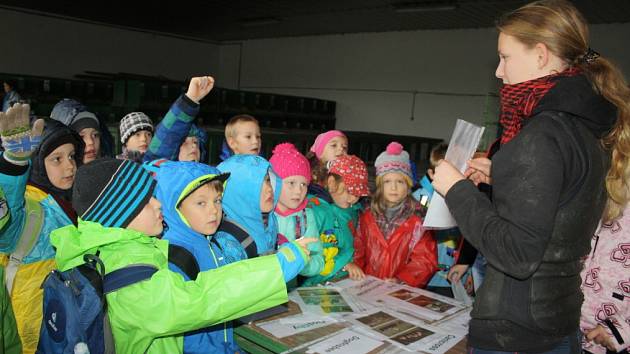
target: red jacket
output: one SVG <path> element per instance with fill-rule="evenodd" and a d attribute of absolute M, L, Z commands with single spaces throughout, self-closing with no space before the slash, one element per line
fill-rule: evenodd
<path fill-rule="evenodd" d="M 383 279 L 396 278 L 411 286 L 418 287 L 425 287 L 437 269 L 437 247 L 431 231 L 422 228 L 422 219 L 414 213 L 399 225 L 386 240 L 381 231 L 370 208 L 361 213 L 359 220 L 359 226 L 356 231 L 354 242 L 355 253 L 354 262 L 367 274 Z"/>

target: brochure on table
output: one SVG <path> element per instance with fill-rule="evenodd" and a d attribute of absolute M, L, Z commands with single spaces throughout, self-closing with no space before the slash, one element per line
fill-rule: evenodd
<path fill-rule="evenodd" d="M 390 282 L 386 282 L 376 278 L 369 276 L 362 281 L 353 281 L 349 279 L 344 280 L 336 284 L 337 287 L 343 289 L 345 293 L 352 295 L 372 305 L 394 310 L 401 313 L 407 314 L 412 313 L 413 317 L 417 317 L 429 323 L 435 322 L 446 318 L 466 308 L 462 303 L 450 298 L 443 296 L 424 290 L 400 284 Z"/>
<path fill-rule="evenodd" d="M 334 286 L 299 288 L 289 294 L 289 298 L 300 306 L 303 313 L 255 324 L 260 328 L 292 346 L 291 353 L 374 353 L 423 352 L 435 354 L 444 353 L 462 340 L 467 335 L 470 308 L 452 299 L 419 289 L 384 281 L 369 276 L 362 281 L 353 281 L 348 279 L 335 283 Z"/>

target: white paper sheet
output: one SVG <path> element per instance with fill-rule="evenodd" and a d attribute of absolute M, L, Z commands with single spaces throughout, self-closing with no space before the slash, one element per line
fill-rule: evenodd
<path fill-rule="evenodd" d="M 362 329 L 358 332 L 364 332 L 376 338 L 382 340 L 409 351 L 423 351 L 436 354 L 443 353 L 458 343 L 465 337 L 465 333 L 455 334 L 436 326 L 432 326 L 394 311 L 383 309 L 377 309 L 366 313 L 349 316 L 347 319 Z"/>
<path fill-rule="evenodd" d="M 347 282 L 337 285 L 343 287 L 343 291 L 356 297 L 362 301 L 381 307 L 409 314 L 413 314 L 413 317 L 422 319 L 427 322 L 434 322 L 445 318 L 465 308 L 463 304 L 450 298 L 424 290 L 403 285 L 384 281 L 374 277 L 369 276 L 362 281 L 353 283 Z"/>
<path fill-rule="evenodd" d="M 384 344 L 383 342 L 372 338 L 364 334 L 349 329 L 339 333 L 336 335 L 309 347 L 306 353 L 324 353 L 328 354 L 343 353 L 350 353 L 357 354 L 368 353 L 373 350 Z"/>
<path fill-rule="evenodd" d="M 472 158 L 479 144 L 485 128 L 460 119 L 458 119 L 446 152 L 445 159 L 449 162 L 462 173 L 467 169 L 467 161 Z M 457 226 L 456 222 L 450 213 L 443 198 L 438 193 L 434 193 L 429 206 L 423 225 L 426 228 L 449 228 Z"/>
<path fill-rule="evenodd" d="M 291 316 L 258 324 L 257 326 L 263 329 L 278 338 L 282 338 L 313 329 L 329 325 L 338 321 L 333 318 L 329 317 L 316 316 L 311 314 L 300 314 L 302 315 Z"/>

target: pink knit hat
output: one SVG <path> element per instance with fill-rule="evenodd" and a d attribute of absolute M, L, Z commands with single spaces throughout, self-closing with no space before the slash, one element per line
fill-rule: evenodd
<path fill-rule="evenodd" d="M 329 167 L 328 168 L 329 173 L 333 173 L 341 176 L 350 194 L 360 197 L 369 195 L 368 180 L 368 173 L 366 165 L 361 159 L 353 155 L 343 155 L 328 163 Z"/>
<path fill-rule="evenodd" d="M 324 150 L 327 143 L 332 139 L 336 137 L 346 137 L 344 133 L 338 130 L 332 130 L 322 133 L 317 136 L 313 145 L 311 146 L 310 151 L 314 153 L 320 160 Z"/>
<path fill-rule="evenodd" d="M 311 179 L 311 170 L 309 162 L 304 155 L 299 152 L 293 144 L 289 143 L 282 143 L 274 147 L 272 156 L 269 160 L 275 173 L 282 178 L 296 175 L 305 177 L 310 184 Z"/>

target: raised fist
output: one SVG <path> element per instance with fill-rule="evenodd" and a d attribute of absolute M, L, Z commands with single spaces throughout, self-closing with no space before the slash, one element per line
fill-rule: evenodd
<path fill-rule="evenodd" d="M 210 76 L 204 76 L 200 77 L 193 77 L 190 82 L 186 96 L 195 102 L 198 103 L 211 91 L 214 86 L 214 78 Z"/>

